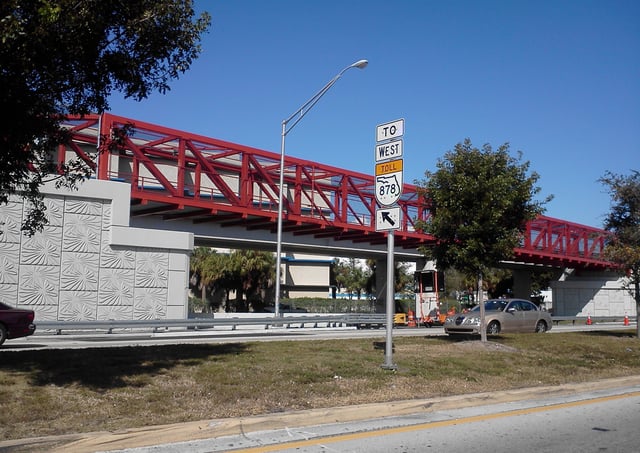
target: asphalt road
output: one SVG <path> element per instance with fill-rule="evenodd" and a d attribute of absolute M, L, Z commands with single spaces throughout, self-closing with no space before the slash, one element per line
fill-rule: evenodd
<path fill-rule="evenodd" d="M 4 351 L 63 349 L 72 349 L 106 347 L 143 346 L 178 344 L 223 343 L 249 341 L 310 340 L 327 339 L 370 338 L 385 337 L 386 329 L 359 329 L 342 327 L 288 328 L 241 327 L 235 330 L 223 327 L 213 329 L 199 330 L 190 330 L 178 329 L 155 332 L 148 330 L 135 332 L 122 330 L 110 334 L 98 331 L 66 332 L 58 336 L 52 332 L 37 332 L 30 337 L 8 340 L 0 348 L 0 354 Z M 549 333 L 596 330 L 615 330 L 635 328 L 635 325 L 625 327 L 620 323 L 609 323 L 607 324 L 581 325 L 566 325 L 554 326 Z M 411 328 L 401 327 L 393 329 L 393 336 L 433 336 L 444 335 L 443 327 L 421 328 Z"/>
<path fill-rule="evenodd" d="M 187 451 L 197 453 L 226 451 L 260 453 L 271 451 L 286 452 L 357 452 L 378 453 L 439 452 L 458 453 L 481 452 L 568 452 L 640 452 L 640 437 L 636 434 L 640 419 L 640 385 L 611 390 L 588 392 L 573 395 L 485 405 L 467 408 L 440 410 L 352 422 L 265 431 L 193 442 L 185 442 L 132 450 L 119 450 L 123 452 L 146 452 L 175 453 Z"/>
<path fill-rule="evenodd" d="M 87 433 L 54 437 L 0 442 L 0 451 L 40 451 L 74 453 L 95 452 L 145 453 L 220 452 L 262 453 L 267 452 L 361 452 L 371 453 L 410 452 L 466 453 L 473 452 L 570 452 L 582 453 L 599 452 L 640 452 L 640 438 L 637 431 L 640 421 L 640 375 L 587 383 L 583 383 L 407 401 L 281 413 L 233 419 L 219 419 L 125 430 L 118 432 Z"/>

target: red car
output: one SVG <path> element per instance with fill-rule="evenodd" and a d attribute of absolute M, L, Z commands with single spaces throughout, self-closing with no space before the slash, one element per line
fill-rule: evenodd
<path fill-rule="evenodd" d="M 36 328 L 35 324 L 33 323 L 35 315 L 33 310 L 22 309 L 14 308 L 6 304 L 0 302 L 0 346 L 8 339 L 23 337 L 31 335 L 35 332 Z"/>

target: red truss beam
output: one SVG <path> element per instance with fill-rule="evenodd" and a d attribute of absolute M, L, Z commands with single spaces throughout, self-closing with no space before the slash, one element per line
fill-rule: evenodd
<path fill-rule="evenodd" d="M 97 178 L 131 183 L 131 215 L 154 215 L 166 219 L 189 219 L 195 223 L 213 222 L 250 229 L 261 228 L 275 231 L 277 221 L 280 161 L 279 154 L 109 114 L 70 118 L 65 124 L 74 137 L 70 150 L 87 160 L 86 148 L 101 146 L 96 173 Z M 285 188 L 283 213 L 286 229 L 295 234 L 381 244 L 386 241 L 386 232 L 376 232 L 376 210 L 382 207 L 376 202 L 374 177 L 285 155 L 283 180 Z M 572 267 L 610 267 L 601 255 L 607 236 L 603 230 L 542 216 L 528 223 L 521 248 L 514 250 L 517 261 Z M 405 184 L 398 205 L 403 213 L 400 228 L 395 234 L 395 245 L 412 249 L 432 243 L 436 238 L 417 231 L 416 222 L 429 220 L 429 207 L 418 194 L 416 186 Z M 106 147 L 114 129 L 133 126 L 123 147 L 115 151 Z"/>
<path fill-rule="evenodd" d="M 523 261 L 530 261 L 542 264 L 560 265 L 568 267 L 585 267 L 608 268 L 612 267 L 611 263 L 604 259 L 603 251 L 610 234 L 604 230 L 545 216 L 540 216 L 527 224 L 521 247 L 515 250 L 516 257 Z"/>

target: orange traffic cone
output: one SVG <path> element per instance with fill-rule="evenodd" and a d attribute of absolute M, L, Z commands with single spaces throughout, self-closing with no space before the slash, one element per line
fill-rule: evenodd
<path fill-rule="evenodd" d="M 592 325 L 592 321 L 590 315 L 587 316 L 586 325 Z"/>
<path fill-rule="evenodd" d="M 627 326 L 629 325 L 629 319 L 628 315 L 625 314 L 624 319 L 624 325 Z"/>
<path fill-rule="evenodd" d="M 414 314 L 415 313 L 411 310 L 409 310 L 408 313 L 408 327 L 417 327 L 416 320 Z"/>

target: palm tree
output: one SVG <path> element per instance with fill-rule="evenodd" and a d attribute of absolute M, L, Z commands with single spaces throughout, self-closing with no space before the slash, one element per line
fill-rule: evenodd
<path fill-rule="evenodd" d="M 250 250 L 239 250 L 232 253 L 232 262 L 236 277 L 237 289 L 237 304 L 239 311 L 248 311 L 250 303 L 254 310 L 260 309 L 264 301 L 264 295 L 259 294 L 259 290 L 264 290 L 272 284 L 275 274 L 275 260 L 273 254 L 266 252 Z M 243 299 L 243 294 L 246 294 L 246 303 Z"/>
<path fill-rule="evenodd" d="M 236 265 L 232 254 L 227 254 L 217 253 L 216 250 L 205 247 L 196 247 L 190 261 L 191 278 L 194 286 L 200 288 L 205 307 L 210 307 L 212 304 L 207 301 L 207 294 L 210 294 L 216 288 L 225 290 L 226 310 L 229 311 L 229 293 L 231 289 L 237 289 L 240 278 L 238 271 L 242 265 Z"/>
<path fill-rule="evenodd" d="M 196 247 L 191 255 L 190 262 L 191 280 L 193 281 L 193 285 L 201 290 L 201 297 L 206 306 L 210 305 L 207 302 L 207 290 L 212 281 L 211 275 L 209 269 L 211 257 L 216 254 L 216 250 L 205 247 Z"/>

